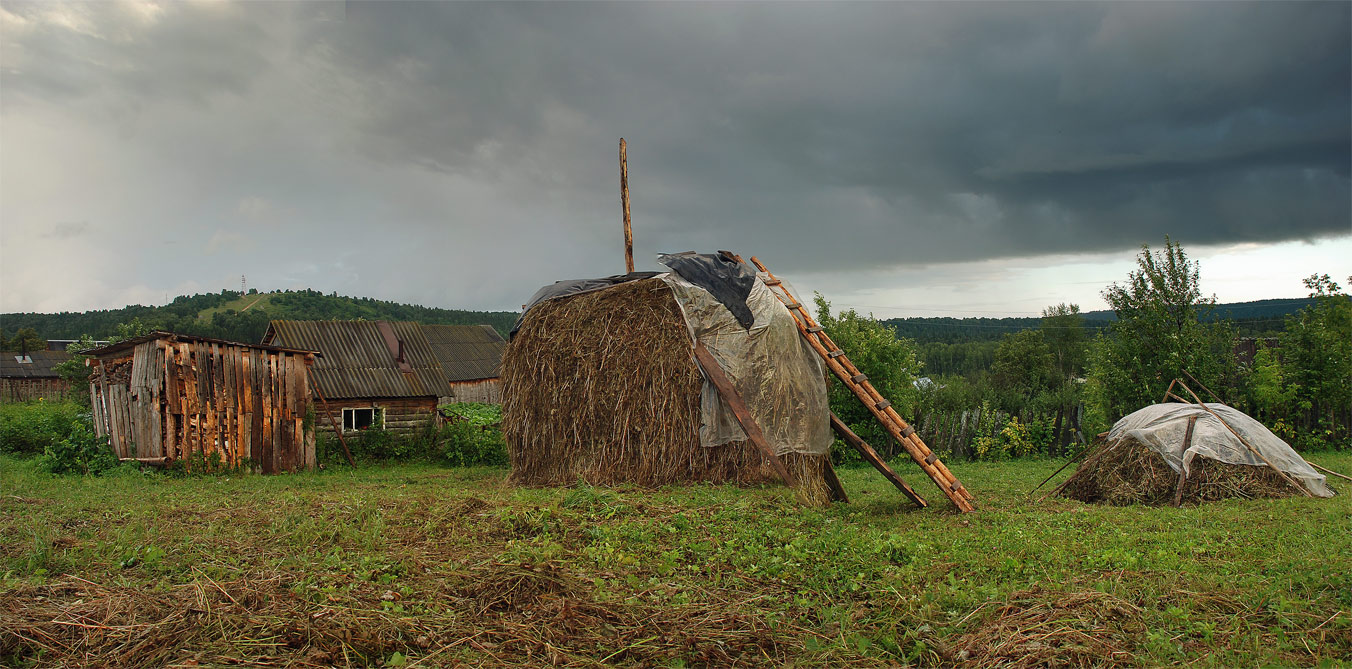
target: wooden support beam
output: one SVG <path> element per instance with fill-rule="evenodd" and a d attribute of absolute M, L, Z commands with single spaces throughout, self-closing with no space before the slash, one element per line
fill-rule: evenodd
<path fill-rule="evenodd" d="M 860 453 L 863 458 L 878 471 L 901 492 L 920 508 L 925 508 L 929 504 L 904 482 L 886 463 L 872 447 L 863 440 L 838 418 L 835 414 L 831 412 L 830 417 L 831 427 L 843 440 Z"/>
<path fill-rule="evenodd" d="M 765 439 L 761 430 L 750 414 L 749 408 L 717 361 L 701 342 L 695 342 L 694 355 L 705 376 L 715 388 L 731 410 L 746 434 L 748 440 L 760 450 L 770 461 L 772 466 L 803 505 L 808 506 L 808 502 L 797 488 L 791 474 Z"/>
<path fill-rule="evenodd" d="M 351 466 L 355 467 L 356 463 L 344 439 L 341 426 L 336 425 L 332 413 L 331 408 L 322 394 L 317 381 L 312 380 L 312 385 L 316 394 L 324 405 L 325 409 L 325 415 L 328 419 L 330 424 L 342 447 L 347 460 Z"/>

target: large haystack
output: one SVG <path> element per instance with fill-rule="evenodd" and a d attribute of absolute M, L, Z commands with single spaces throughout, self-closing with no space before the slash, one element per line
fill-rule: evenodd
<path fill-rule="evenodd" d="M 651 486 L 700 481 L 750 484 L 779 480 L 765 457 L 746 440 L 710 447 L 701 446 L 701 395 L 705 382 L 692 357 L 691 331 L 671 287 L 661 278 L 648 278 L 541 302 L 527 310 L 505 353 L 501 376 L 503 384 L 503 432 L 507 442 L 515 482 L 530 485 L 570 485 L 580 481 L 601 485 L 628 483 Z M 830 465 L 827 455 L 781 454 L 809 502 L 822 503 L 829 498 L 822 468 Z"/>
<path fill-rule="evenodd" d="M 1142 504 L 1155 505 L 1202 502 L 1231 498 L 1263 498 L 1308 495 L 1320 497 L 1332 496 L 1325 479 L 1284 442 L 1252 418 L 1224 404 L 1183 404 L 1172 403 L 1148 406 L 1120 420 L 1106 436 L 1095 443 L 1075 474 L 1057 488 L 1062 496 L 1086 502 L 1119 505 Z"/>

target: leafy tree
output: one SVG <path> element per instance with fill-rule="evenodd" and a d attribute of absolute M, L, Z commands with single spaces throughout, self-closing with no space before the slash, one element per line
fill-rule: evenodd
<path fill-rule="evenodd" d="M 1018 400 L 1017 404 L 1009 403 L 1003 409 L 1010 411 L 1018 411 L 1031 399 L 1059 384 L 1055 364 L 1055 358 L 1041 330 L 1025 330 L 1020 332 L 1006 335 L 995 351 L 995 359 L 991 372 L 992 383 L 997 389 L 1013 393 Z"/>
<path fill-rule="evenodd" d="M 1145 245 L 1137 258 L 1138 269 L 1130 273 L 1126 285 L 1110 285 L 1102 294 L 1119 317 L 1097 339 L 1093 348 L 1090 372 L 1102 417 L 1110 421 L 1146 405 L 1158 402 L 1173 378 L 1185 378 L 1185 370 L 1209 387 L 1220 388 L 1233 371 L 1233 326 L 1227 322 L 1202 322 L 1215 305 L 1215 298 L 1202 296 L 1199 284 L 1199 264 L 1189 260 L 1181 245 L 1167 238 L 1164 250 L 1153 252 Z"/>
<path fill-rule="evenodd" d="M 18 330 L 13 337 L 5 342 L 5 349 L 9 351 L 42 351 L 47 349 L 47 341 L 39 335 L 35 329 L 30 327 L 26 327 Z"/>
<path fill-rule="evenodd" d="M 908 339 L 898 339 L 890 328 L 871 318 L 848 310 L 832 316 L 829 302 L 818 293 L 815 298 L 818 322 L 835 343 L 848 353 L 851 361 L 869 378 L 869 382 L 905 416 L 907 406 L 913 408 L 919 397 L 914 383 L 921 368 L 914 342 Z M 852 393 L 837 381 L 832 381 L 830 391 L 830 408 L 852 429 L 881 453 L 894 454 L 898 448 L 887 433 Z"/>
<path fill-rule="evenodd" d="M 1282 351 L 1285 388 L 1293 393 L 1296 406 L 1304 412 L 1303 426 L 1306 435 L 1303 446 L 1314 447 L 1332 444 L 1348 447 L 1348 426 L 1352 405 L 1352 301 L 1328 275 L 1313 275 L 1304 281 L 1316 302 L 1288 320 Z"/>
<path fill-rule="evenodd" d="M 1078 377 L 1084 370 L 1087 348 L 1084 321 L 1078 305 L 1061 303 L 1043 310 L 1041 331 L 1051 351 L 1058 379 L 1054 385 L 1058 386 L 1065 382 Z"/>

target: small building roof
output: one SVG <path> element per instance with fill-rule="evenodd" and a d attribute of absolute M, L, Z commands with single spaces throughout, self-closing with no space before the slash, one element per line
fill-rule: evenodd
<path fill-rule="evenodd" d="M 319 355 L 318 350 L 278 346 L 251 344 L 199 336 L 182 334 L 164 331 L 155 331 L 150 333 L 86 351 L 85 354 L 102 359 L 133 349 L 138 345 L 145 342 L 160 339 L 168 339 L 172 341 L 178 341 L 199 342 L 259 349 L 278 352 Z"/>
<path fill-rule="evenodd" d="M 53 369 L 56 365 L 70 360 L 72 356 L 65 351 L 49 351 L 9 352 L 0 353 L 0 378 L 58 378 L 59 374 Z"/>
<path fill-rule="evenodd" d="M 311 369 L 311 376 L 325 399 L 417 397 L 437 397 L 447 394 L 448 384 L 440 362 L 418 324 L 409 322 L 365 321 L 317 321 L 273 320 L 264 336 L 263 343 L 302 347 L 320 351 L 322 356 Z"/>
<path fill-rule="evenodd" d="M 507 341 L 490 325 L 422 325 L 421 329 L 438 359 L 449 382 L 467 381 L 498 378 Z"/>

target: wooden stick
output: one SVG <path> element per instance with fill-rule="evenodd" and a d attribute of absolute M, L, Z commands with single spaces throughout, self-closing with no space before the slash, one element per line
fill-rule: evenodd
<path fill-rule="evenodd" d="M 351 466 L 356 467 L 355 461 L 343 437 L 341 428 L 335 424 L 331 408 L 321 391 L 317 382 L 311 376 L 311 384 L 314 389 L 316 394 L 324 404 L 325 410 L 325 415 L 328 419 L 331 427 L 334 431 L 339 440 L 347 460 Z"/>
<path fill-rule="evenodd" d="M 1199 381 L 1184 368 L 1183 372 L 1186 376 L 1204 390 L 1210 394 L 1212 398 L 1216 400 L 1217 403 L 1225 404 L 1225 401 L 1217 394 L 1208 388 Z"/>
<path fill-rule="evenodd" d="M 746 404 L 716 360 L 702 342 L 696 342 L 694 349 L 694 355 L 705 375 L 728 405 L 750 441 L 770 460 L 772 466 L 804 506 L 810 505 L 796 486 L 793 477 L 765 439 L 761 430 L 752 417 Z"/>
<path fill-rule="evenodd" d="M 883 475 L 890 482 L 920 508 L 924 508 L 928 506 L 927 502 L 905 483 L 886 463 L 873 448 L 855 433 L 832 412 L 830 416 L 830 423 L 833 430 L 845 441 L 859 452 L 863 458 Z"/>
<path fill-rule="evenodd" d="M 634 273 L 634 267 L 632 245 L 632 236 L 629 193 L 627 181 L 627 144 L 622 137 L 619 144 L 620 178 L 621 196 L 623 215 L 623 225 L 625 249 L 626 273 Z"/>
<path fill-rule="evenodd" d="M 1187 385 L 1178 380 L 1178 385 L 1188 392 L 1198 406 L 1209 413 L 1219 421 L 1252 453 L 1264 462 L 1281 477 L 1299 490 L 1307 497 L 1314 497 L 1311 492 L 1295 481 L 1258 451 L 1221 417 L 1203 403 Z"/>
<path fill-rule="evenodd" d="M 829 456 L 822 461 L 824 478 L 832 496 L 832 501 L 837 501 L 845 503 L 849 503 L 848 496 L 832 465 Z"/>
<path fill-rule="evenodd" d="M 1312 462 L 1306 460 L 1306 462 L 1316 469 L 1340 478 L 1352 481 L 1352 477 L 1328 469 Z"/>
<path fill-rule="evenodd" d="M 1084 447 L 1076 456 L 1065 463 L 1057 470 L 1047 477 L 1033 489 L 1026 494 L 1029 496 L 1035 492 L 1057 475 L 1063 471 L 1072 464 L 1082 459 L 1091 449 Z"/>
<path fill-rule="evenodd" d="M 1172 505 L 1175 507 L 1181 506 L 1183 491 L 1187 476 L 1186 471 L 1181 462 L 1180 470 Z M 1183 451 L 1185 454 L 1190 447 L 1197 418 L 1197 415 L 1189 416 L 1183 447 Z"/>

